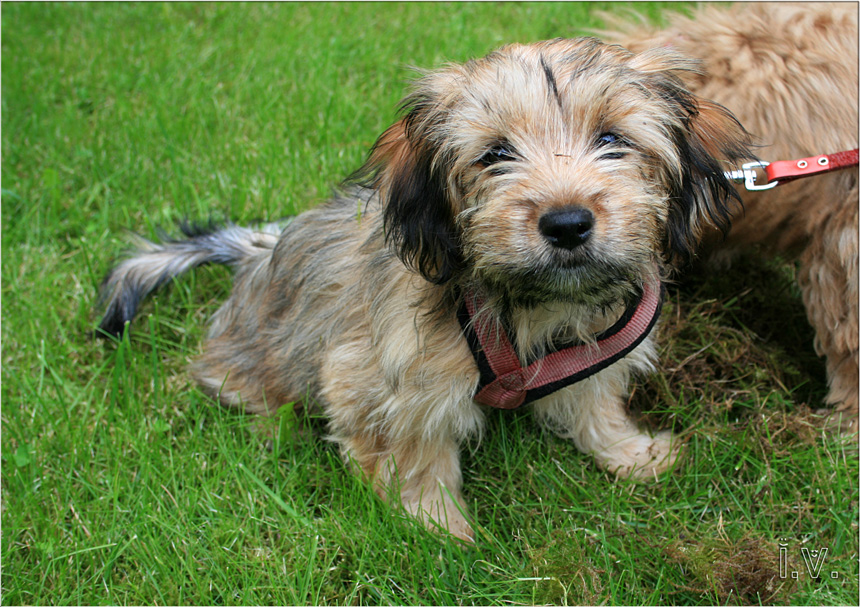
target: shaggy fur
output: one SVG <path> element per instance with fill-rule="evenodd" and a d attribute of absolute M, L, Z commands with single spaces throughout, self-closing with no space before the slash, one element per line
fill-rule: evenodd
<path fill-rule="evenodd" d="M 858 4 L 847 3 L 741 3 L 728 7 L 706 6 L 690 17 L 674 16 L 668 29 L 656 30 L 652 27 L 612 24 L 622 30 L 607 36 L 635 51 L 658 47 L 675 49 L 703 61 L 704 73 L 683 75 L 686 85 L 695 93 L 717 101 L 731 110 L 763 145 L 755 153 L 764 160 L 788 160 L 858 148 Z M 723 262 L 734 251 L 757 244 L 756 250 L 776 252 L 799 261 L 798 280 L 809 320 L 815 331 L 816 352 L 826 358 L 829 387 L 830 426 L 855 435 L 858 429 L 858 234 L 858 171 L 851 169 L 805 179 L 756 193 L 742 191 L 745 212 L 735 217 L 727 242 L 719 242 Z"/>
<path fill-rule="evenodd" d="M 294 219 L 283 231 L 230 227 L 209 234 L 188 230 L 188 240 L 146 245 L 105 278 L 105 332 L 119 333 L 147 292 L 183 271 L 205 262 L 229 263 L 237 270 L 232 295 L 214 316 L 204 353 L 192 368 L 197 381 L 223 403 L 266 415 L 285 403 L 304 399 L 328 413 L 330 437 L 385 498 L 400 502 L 415 517 L 464 539 L 472 537 L 460 491 L 459 445 L 481 431 L 485 411 L 472 400 L 480 376 L 456 317 L 459 296 L 471 288 L 488 303 L 482 312 L 516 331 L 515 345 L 522 361 L 540 355 L 553 340 L 589 339 L 615 322 L 651 272 L 663 271 L 668 261 L 689 256 L 706 224 L 727 228 L 733 189 L 723 176 L 725 164 L 747 157 L 747 135 L 727 110 L 689 94 L 677 74 L 696 71 L 697 64 L 668 49 L 635 54 L 590 38 L 508 46 L 481 59 L 424 74 L 403 103 L 404 117 L 380 136 L 368 160 L 339 197 Z M 651 370 L 655 347 L 650 336 L 626 357 L 588 379 L 533 403 L 537 418 L 618 474 L 652 477 L 669 466 L 677 454 L 669 431 L 652 436 L 638 429 L 624 409 L 630 374 Z"/>

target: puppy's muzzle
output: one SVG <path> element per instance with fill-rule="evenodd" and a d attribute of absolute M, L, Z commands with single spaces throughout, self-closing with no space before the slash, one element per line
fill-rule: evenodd
<path fill-rule="evenodd" d="M 584 244 L 590 237 L 593 231 L 594 219 L 593 214 L 587 209 L 580 207 L 569 207 L 560 210 L 548 212 L 541 217 L 538 223 L 538 227 L 545 240 L 554 247 L 568 250 L 572 250 Z"/>

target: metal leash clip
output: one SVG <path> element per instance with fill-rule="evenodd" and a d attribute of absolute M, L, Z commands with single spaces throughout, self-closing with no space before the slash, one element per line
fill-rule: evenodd
<path fill-rule="evenodd" d="M 741 170 L 729 171 L 725 173 L 725 177 L 736 183 L 744 183 L 744 187 L 749 191 L 765 190 L 770 189 L 778 185 L 779 181 L 768 182 L 761 185 L 756 184 L 757 174 L 755 169 L 766 169 L 770 163 L 762 161 L 755 161 L 743 164 Z"/>

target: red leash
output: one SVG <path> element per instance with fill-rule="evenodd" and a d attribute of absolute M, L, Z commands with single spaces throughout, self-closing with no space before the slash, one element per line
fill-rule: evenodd
<path fill-rule="evenodd" d="M 746 189 L 751 191 L 768 189 L 805 177 L 821 174 L 832 171 L 858 166 L 860 162 L 860 155 L 856 149 L 851 150 L 788 161 L 778 161 L 770 163 L 759 161 L 744 164 L 741 171 L 731 171 L 726 173 L 727 178 L 737 183 L 744 183 Z M 767 177 L 767 182 L 760 185 L 756 184 L 757 176 L 755 169 L 763 169 Z"/>

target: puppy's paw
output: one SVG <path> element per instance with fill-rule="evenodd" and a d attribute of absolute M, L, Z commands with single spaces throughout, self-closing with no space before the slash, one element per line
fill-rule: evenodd
<path fill-rule="evenodd" d="M 624 439 L 612 445 L 597 455 L 597 461 L 602 468 L 612 471 L 620 477 L 628 477 L 638 480 L 646 480 L 653 479 L 659 474 L 670 468 L 681 454 L 681 446 L 677 438 L 669 431 L 662 431 L 653 436 L 646 433 L 637 434 Z"/>
<path fill-rule="evenodd" d="M 448 495 L 440 495 L 434 499 L 424 498 L 419 501 L 404 503 L 404 508 L 413 516 L 421 521 L 427 528 L 440 533 L 447 533 L 460 540 L 470 544 L 474 543 L 474 531 L 461 511 L 462 505 L 459 506 L 450 499 Z"/>

